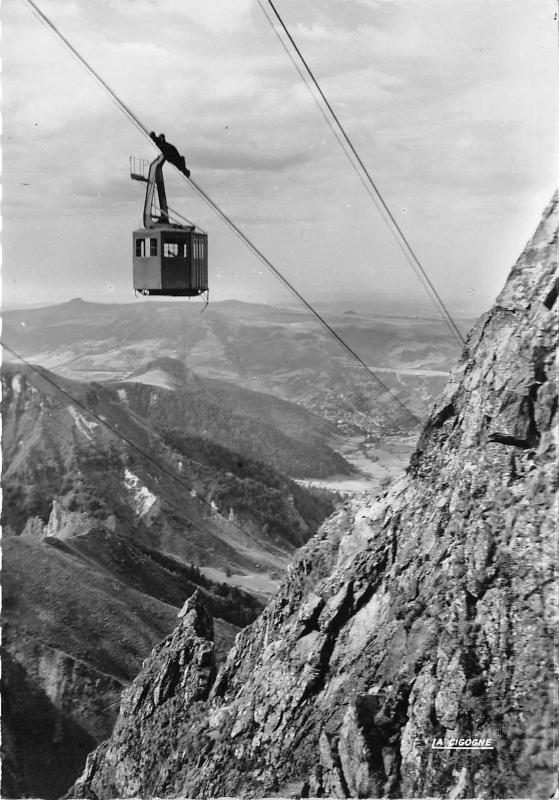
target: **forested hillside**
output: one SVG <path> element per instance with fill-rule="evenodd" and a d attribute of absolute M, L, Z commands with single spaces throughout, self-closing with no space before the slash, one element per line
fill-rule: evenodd
<path fill-rule="evenodd" d="M 159 429 L 176 428 L 182 432 L 207 439 L 244 456 L 263 462 L 281 472 L 296 478 L 321 477 L 336 474 L 347 474 L 352 470 L 347 462 L 332 449 L 328 442 L 334 433 L 334 428 L 323 419 L 296 405 L 267 394 L 246 390 L 230 382 L 204 379 L 185 368 L 180 361 L 170 358 L 160 358 L 150 362 L 118 384 L 107 384 L 116 388 L 132 410 L 149 421 L 151 425 Z"/>

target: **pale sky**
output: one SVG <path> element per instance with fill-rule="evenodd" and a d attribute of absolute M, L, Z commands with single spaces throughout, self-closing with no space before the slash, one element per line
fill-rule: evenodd
<path fill-rule="evenodd" d="M 559 121 L 557 5 L 549 0 L 275 0 L 282 15 L 440 294 L 456 312 L 479 312 L 491 304 L 556 186 L 559 167 Z M 426 303 L 423 291 L 266 20 L 256 0 L 37 0 L 39 6 L 140 118 L 184 152 L 193 177 L 311 302 L 390 299 L 407 307 Z M 144 186 L 129 179 L 129 155 L 154 158 L 155 150 L 21 0 L 3 0 L 3 294 L 6 304 L 49 303 L 77 297 L 104 302 L 134 301 L 131 279 L 131 233 L 141 222 Z M 169 167 L 166 172 L 169 204 L 209 232 L 211 298 L 239 298 L 284 305 L 292 299 Z"/>

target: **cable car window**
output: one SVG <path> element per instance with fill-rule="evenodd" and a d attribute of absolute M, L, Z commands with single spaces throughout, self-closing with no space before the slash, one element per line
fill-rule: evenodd
<path fill-rule="evenodd" d="M 171 258 L 178 257 L 179 253 L 179 248 L 178 243 L 165 242 L 163 248 L 163 256 L 166 258 Z"/>
<path fill-rule="evenodd" d="M 157 240 L 156 238 L 150 237 L 150 256 L 152 257 L 156 257 L 157 255 Z"/>
<path fill-rule="evenodd" d="M 188 258 L 188 243 L 186 242 L 184 242 L 182 247 L 183 251 L 183 258 Z"/>
<path fill-rule="evenodd" d="M 145 241 L 143 238 L 140 238 L 136 239 L 136 257 L 145 257 Z"/>

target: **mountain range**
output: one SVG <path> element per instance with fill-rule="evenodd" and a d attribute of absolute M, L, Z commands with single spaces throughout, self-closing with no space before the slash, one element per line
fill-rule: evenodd
<path fill-rule="evenodd" d="M 353 359 L 304 311 L 230 301 L 213 303 L 201 314 L 196 305 L 161 301 L 116 305 L 91 303 L 76 299 L 56 306 L 4 312 L 3 341 L 21 355 L 63 376 L 99 381 L 121 380 L 135 373 L 145 362 L 167 356 L 176 359 L 201 377 L 212 378 L 294 402 L 332 422 L 344 436 L 352 432 L 387 433 L 410 429 L 414 423 Z M 375 313 L 348 313 L 352 310 L 327 312 L 327 321 L 414 413 L 423 418 L 440 391 L 460 351 L 442 321 L 424 317 L 383 316 Z"/>
<path fill-rule="evenodd" d="M 332 494 L 309 491 L 276 469 L 276 464 L 304 474 L 350 468 L 325 442 L 330 428 L 305 409 L 246 390 L 225 391 L 219 382 L 204 381 L 170 358 L 146 363 L 127 380 L 100 384 L 62 377 L 34 365 L 4 364 L 2 371 L 3 455 L 4 604 L 4 795 L 58 797 L 81 770 L 86 754 L 111 732 L 121 691 L 132 679 L 151 649 L 172 627 L 185 598 L 198 589 L 216 621 L 216 645 L 223 659 L 238 631 L 258 615 L 297 546 L 306 541 L 335 506 Z M 154 374 L 159 382 L 145 383 Z"/>

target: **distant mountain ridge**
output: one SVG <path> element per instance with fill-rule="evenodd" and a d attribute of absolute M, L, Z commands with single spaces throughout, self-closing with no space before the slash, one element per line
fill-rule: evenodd
<path fill-rule="evenodd" d="M 142 304 L 112 305 L 73 301 L 59 306 L 4 312 L 4 341 L 18 353 L 61 374 L 93 380 L 120 380 L 136 372 L 138 365 L 163 356 L 174 357 L 203 377 L 214 378 L 294 401 L 319 414 L 338 426 L 343 419 L 357 430 L 381 431 L 408 429 L 411 422 L 399 413 L 392 400 L 373 387 L 367 374 L 303 311 L 229 301 L 210 305 L 202 315 L 194 305 L 150 301 Z M 457 357 L 457 348 L 444 325 L 436 320 L 416 317 L 403 318 L 328 312 L 327 319 L 339 333 L 372 367 L 384 370 L 387 382 L 416 413 L 422 415 L 444 384 L 444 376 Z"/>

